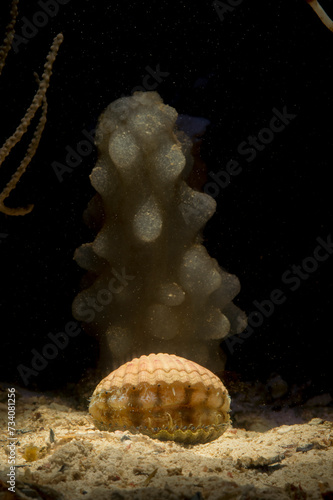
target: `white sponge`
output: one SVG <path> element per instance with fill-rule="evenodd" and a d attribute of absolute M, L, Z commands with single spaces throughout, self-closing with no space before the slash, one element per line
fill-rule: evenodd
<path fill-rule="evenodd" d="M 137 92 L 131 97 L 122 98 L 109 105 L 100 118 L 96 138 L 99 154 L 98 162 L 91 175 L 91 181 L 98 194 L 91 202 L 85 214 L 90 226 L 99 229 L 95 241 L 81 246 L 76 252 L 75 257 L 79 264 L 89 271 L 85 284 L 86 288 L 76 297 L 73 306 L 73 315 L 100 339 L 105 368 L 113 367 L 137 355 L 162 352 L 172 353 L 189 358 L 211 369 L 222 369 L 223 365 L 219 344 L 222 338 L 246 325 L 245 315 L 230 302 L 239 291 L 239 280 L 218 267 L 216 260 L 211 258 L 203 246 L 200 231 L 215 211 L 216 202 L 209 195 L 193 190 L 186 182 L 193 165 L 189 138 L 175 127 L 177 112 L 165 104 L 156 92 Z"/>

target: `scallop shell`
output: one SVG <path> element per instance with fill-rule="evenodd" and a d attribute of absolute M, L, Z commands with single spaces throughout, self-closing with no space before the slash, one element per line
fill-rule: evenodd
<path fill-rule="evenodd" d="M 207 369 L 192 361 L 173 355 L 160 353 L 142 356 L 124 364 L 111 373 L 98 384 L 91 399 L 89 410 L 98 428 L 111 431 L 120 430 L 129 430 L 133 432 L 139 432 L 161 440 L 172 440 L 185 443 L 204 443 L 217 438 L 225 431 L 229 424 L 230 399 L 227 391 L 220 379 Z"/>

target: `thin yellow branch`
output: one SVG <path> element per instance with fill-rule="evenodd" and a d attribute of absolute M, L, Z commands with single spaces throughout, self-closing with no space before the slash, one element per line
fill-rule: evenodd
<path fill-rule="evenodd" d="M 3 68 L 5 64 L 6 58 L 11 47 L 15 32 L 15 26 L 18 13 L 18 4 L 19 0 L 13 0 L 12 3 L 10 13 L 10 21 L 6 28 L 6 32 L 5 37 L 3 43 L 0 47 L 0 75 L 1 75 Z"/>
<path fill-rule="evenodd" d="M 8 197 L 10 193 L 16 186 L 36 152 L 46 123 L 47 105 L 47 100 L 45 95 L 42 104 L 42 113 L 32 139 L 27 149 L 26 155 L 13 175 L 1 194 L 0 195 L 0 211 L 9 215 L 24 215 L 30 212 L 34 206 L 32 203 L 26 207 L 16 208 L 7 207 L 2 202 Z"/>
<path fill-rule="evenodd" d="M 333 22 L 332 20 L 327 14 L 318 2 L 317 0 L 306 0 L 307 2 L 312 8 L 323 23 L 329 30 L 333 32 Z"/>
<path fill-rule="evenodd" d="M 54 39 L 52 44 L 45 64 L 43 73 L 38 90 L 35 95 L 32 102 L 27 111 L 20 124 L 15 131 L 6 141 L 0 150 L 0 167 L 13 148 L 21 139 L 26 132 L 38 109 L 42 106 L 42 113 L 38 124 L 25 156 L 20 165 L 0 195 L 0 211 L 10 215 L 23 215 L 32 211 L 33 205 L 23 208 L 10 208 L 5 206 L 3 202 L 15 188 L 18 182 L 28 166 L 36 151 L 46 122 L 46 115 L 47 109 L 46 94 L 49 84 L 52 71 L 52 67 L 57 55 L 60 46 L 63 40 L 63 36 L 61 32 Z"/>

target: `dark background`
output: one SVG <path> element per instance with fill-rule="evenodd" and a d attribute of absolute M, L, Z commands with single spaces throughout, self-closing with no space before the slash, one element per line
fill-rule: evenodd
<path fill-rule="evenodd" d="M 9 54 L 0 82 L 0 143 L 14 131 L 35 93 L 34 70 L 40 75 L 53 37 L 61 31 L 65 36 L 55 64 L 48 95 L 48 120 L 38 152 L 18 186 L 6 203 L 11 206 L 35 205 L 33 212 L 23 218 L 0 214 L 1 318 L 1 380 L 22 385 L 17 369 L 18 364 L 30 365 L 33 347 L 41 352 L 49 333 L 63 331 L 71 317 L 71 305 L 83 273 L 73 260 L 74 249 L 93 237 L 82 221 L 82 213 L 93 193 L 88 176 L 96 160 L 95 150 L 59 182 L 52 167 L 54 160 L 65 164 L 66 146 L 74 147 L 84 137 L 81 131 L 93 129 L 99 115 L 109 103 L 141 85 L 149 67 L 168 73 L 156 88 L 166 103 L 175 107 L 179 113 L 207 118 L 211 123 L 203 140 L 202 155 L 210 171 L 221 172 L 230 159 L 238 160 L 242 170 L 217 196 L 217 212 L 205 229 L 205 245 L 222 266 L 239 277 L 242 289 L 235 302 L 249 314 L 255 309 L 253 302 L 268 299 L 273 289 L 280 288 L 287 298 L 255 332 L 228 354 L 227 370 L 238 373 L 242 380 L 266 380 L 273 373 L 278 373 L 290 384 L 309 384 L 314 395 L 331 389 L 332 337 L 332 257 L 323 263 L 293 292 L 281 280 L 282 274 L 313 254 L 317 237 L 327 238 L 332 230 L 333 210 L 332 197 L 333 35 L 321 22 L 304 0 L 242 1 L 221 20 L 211 1 L 194 2 L 187 0 L 174 3 L 154 0 L 137 2 L 70 0 L 25 44 Z M 30 378 L 29 388 L 42 390 L 61 387 L 68 382 L 77 382 L 87 369 L 96 365 L 98 345 L 83 331 L 38 376 Z M 281 111 L 284 106 L 297 117 L 248 163 L 237 151 L 239 144 L 268 125 L 276 108 Z M 15 150 L 0 170 L 0 182 L 3 187 L 23 156 L 27 143 L 25 139 Z M 26 19 L 32 21 L 41 8 L 37 2 L 21 0 L 16 32 L 20 35 Z M 0 2 L 1 33 L 8 21 L 9 2 Z M 333 5 L 322 1 L 332 17 Z"/>

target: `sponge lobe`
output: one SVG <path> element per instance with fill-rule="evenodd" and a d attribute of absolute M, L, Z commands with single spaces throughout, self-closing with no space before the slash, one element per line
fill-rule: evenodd
<path fill-rule="evenodd" d="M 156 92 L 137 92 L 131 97 L 122 98 L 109 105 L 100 118 L 96 136 L 99 158 L 90 178 L 98 194 L 89 205 L 84 217 L 99 231 L 94 242 L 83 245 L 76 252 L 75 257 L 79 264 L 89 271 L 85 289 L 74 299 L 73 315 L 100 339 L 104 369 L 110 369 L 133 357 L 152 352 L 168 352 L 189 358 L 214 370 L 223 369 L 223 364 L 219 344 L 222 338 L 245 327 L 245 316 L 231 301 L 240 289 L 238 279 L 220 268 L 202 245 L 201 229 L 214 212 L 216 204 L 210 196 L 191 189 L 186 181 L 194 163 L 190 151 L 191 140 L 175 126 L 178 112 L 164 103 Z"/>
<path fill-rule="evenodd" d="M 151 196 L 138 210 L 135 214 L 133 222 L 133 230 L 135 235 L 139 241 L 150 242 L 156 240 L 160 235 L 162 229 L 163 223 L 162 217 L 159 208 L 158 204 L 155 199 Z"/>

